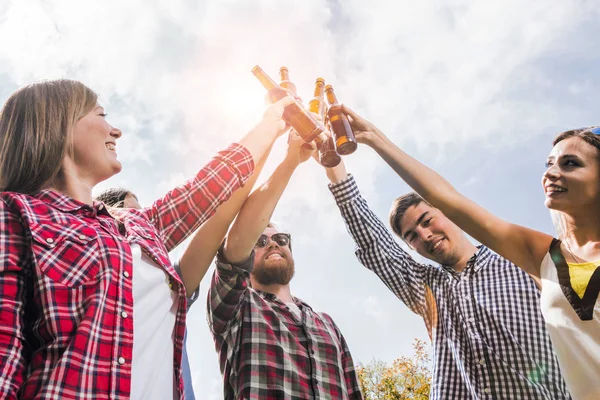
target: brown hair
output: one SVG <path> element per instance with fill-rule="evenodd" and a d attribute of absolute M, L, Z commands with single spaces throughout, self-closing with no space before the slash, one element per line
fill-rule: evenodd
<path fill-rule="evenodd" d="M 0 191 L 11 191 L 29 194 L 33 194 L 47 186 L 56 178 L 60 171 L 64 157 L 71 148 L 72 131 L 76 122 L 92 110 L 97 102 L 97 94 L 78 81 L 62 79 L 37 82 L 23 87 L 14 92 L 8 99 L 0 112 Z"/>
<path fill-rule="evenodd" d="M 593 146 L 600 152 L 600 135 L 591 132 L 591 130 L 599 127 L 593 126 L 594 127 L 583 128 L 570 130 L 560 134 L 555 138 L 553 142 L 553 146 L 562 141 L 568 138 L 572 137 L 576 137 L 580 138 L 589 144 Z"/>
<path fill-rule="evenodd" d="M 413 206 L 416 206 L 422 202 L 430 204 L 415 192 L 411 192 L 397 198 L 393 203 L 390 211 L 389 220 L 390 225 L 395 234 L 404 240 L 402 234 L 400 222 L 402 218 L 408 209 Z"/>
<path fill-rule="evenodd" d="M 131 195 L 137 199 L 137 196 L 129 190 L 122 188 L 110 188 L 103 191 L 93 198 L 94 200 L 103 202 L 107 206 L 113 208 L 123 208 L 124 206 L 125 199 L 127 195 Z"/>

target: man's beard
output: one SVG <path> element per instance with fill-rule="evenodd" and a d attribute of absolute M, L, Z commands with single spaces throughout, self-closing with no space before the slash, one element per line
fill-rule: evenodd
<path fill-rule="evenodd" d="M 284 259 L 270 260 L 263 260 L 259 263 L 254 265 L 252 275 L 257 282 L 263 285 L 269 285 L 274 284 L 285 285 L 289 283 L 294 275 L 295 270 L 293 259 L 283 258 Z"/>

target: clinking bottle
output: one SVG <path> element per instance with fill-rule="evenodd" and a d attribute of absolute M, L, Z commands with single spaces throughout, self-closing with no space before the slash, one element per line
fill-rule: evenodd
<path fill-rule="evenodd" d="M 323 124 L 310 115 L 298 99 L 296 101 L 285 108 L 282 118 L 291 126 L 293 127 L 306 143 L 310 143 L 322 134 L 325 128 Z M 257 65 L 252 70 L 253 73 L 269 93 L 270 97 L 272 101 L 278 101 L 289 94 L 274 81 Z"/>
<path fill-rule="evenodd" d="M 330 129 L 333 135 L 336 150 L 339 155 L 347 155 L 352 153 L 356 150 L 358 145 L 347 116 L 343 112 L 342 107 L 337 98 L 331 85 L 327 85 L 325 88 L 326 97 L 329 104 L 327 115 L 330 126 Z"/>
<path fill-rule="evenodd" d="M 324 167 L 331 168 L 337 166 L 341 161 L 340 155 L 336 152 L 335 147 L 331 133 L 326 133 L 327 138 L 321 145 L 319 148 L 319 161 Z M 314 96 L 309 103 L 309 111 L 318 115 L 324 120 L 326 116 L 326 106 L 324 96 L 324 92 L 325 82 L 323 78 L 317 78 L 315 83 Z"/>

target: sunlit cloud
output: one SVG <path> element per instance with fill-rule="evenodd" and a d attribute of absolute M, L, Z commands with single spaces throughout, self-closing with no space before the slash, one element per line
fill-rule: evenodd
<path fill-rule="evenodd" d="M 477 145 L 491 152 L 509 151 L 524 138 L 547 135 L 574 124 L 590 125 L 583 107 L 592 101 L 597 76 L 594 68 L 557 73 L 548 66 L 565 59 L 597 66 L 597 55 L 583 41 L 569 42 L 574 37 L 591 37 L 579 31 L 600 17 L 600 2 L 567 0 L 481 2 L 470 0 L 413 2 L 406 0 L 351 0 L 171 1 L 145 0 L 91 2 L 76 0 L 16 0 L 0 2 L 0 94 L 35 80 L 64 77 L 81 80 L 99 93 L 110 122 L 125 132 L 117 147 L 124 171 L 98 187 L 123 186 L 135 190 L 144 205 L 196 172 L 215 152 L 238 139 L 255 126 L 264 111 L 264 90 L 249 71 L 256 63 L 275 78 L 280 65 L 287 65 L 303 99 L 310 99 L 315 78 L 321 76 L 335 87 L 339 99 L 374 122 L 397 143 L 447 172 L 458 157 L 477 157 L 483 164 L 486 154 L 465 154 L 465 149 Z M 322 169 L 311 160 L 297 170 L 274 216 L 295 234 L 296 251 L 309 252 L 310 265 L 298 267 L 300 277 L 315 276 L 314 284 L 294 288 L 304 297 L 323 292 L 342 298 L 349 290 L 388 290 L 374 278 L 364 289 L 348 236 L 328 189 Z M 355 175 L 366 198 L 384 219 L 391 199 L 406 189 L 372 150 L 361 148 L 346 159 L 348 170 Z M 220 381 L 215 361 L 194 360 L 197 387 L 213 388 Z M 362 318 L 390 318 L 378 298 L 362 292 Z M 261 178 L 261 183 L 285 155 L 285 140 L 279 140 Z M 479 187 L 487 181 L 475 172 L 461 180 L 467 187 Z M 361 347 L 366 338 L 348 330 L 351 347 Z M 318 279 L 325 269 L 345 283 Z M 203 354 L 215 353 L 206 334 Z M 346 244 L 344 255 L 336 251 L 342 240 Z M 204 304 L 198 304 L 193 312 L 204 314 Z M 382 343 L 378 351 L 385 355 L 390 349 Z M 346 327 L 356 322 L 349 317 L 341 323 Z M 390 327 L 400 329 L 400 321 L 392 320 Z M 413 335 L 426 334 L 416 327 Z"/>

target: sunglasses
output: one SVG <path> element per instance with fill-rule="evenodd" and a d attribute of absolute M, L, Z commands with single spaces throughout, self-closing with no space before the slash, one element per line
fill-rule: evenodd
<path fill-rule="evenodd" d="M 289 245 L 291 241 L 291 235 L 286 233 L 277 233 L 270 236 L 263 234 L 261 235 L 255 245 L 255 248 L 262 248 L 268 245 L 271 239 L 280 247 L 284 247 Z"/>
<path fill-rule="evenodd" d="M 584 128 L 585 133 L 586 132 L 589 132 L 596 135 L 600 135 L 600 126 L 598 127 Z"/>

